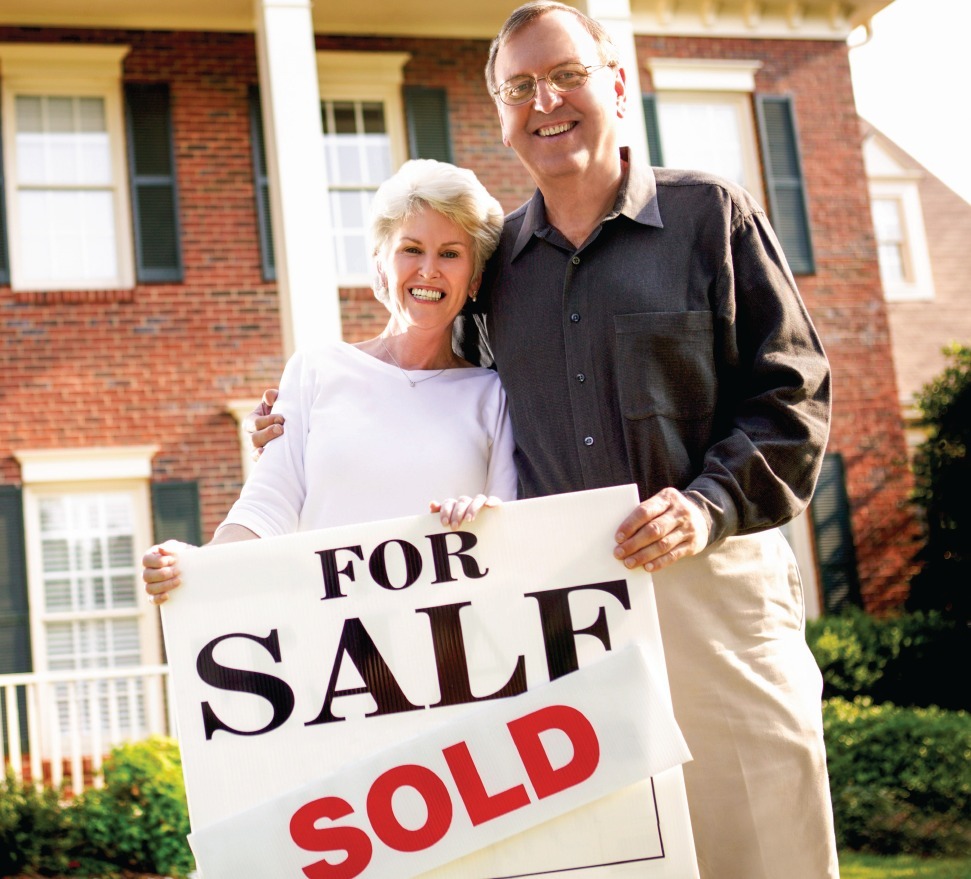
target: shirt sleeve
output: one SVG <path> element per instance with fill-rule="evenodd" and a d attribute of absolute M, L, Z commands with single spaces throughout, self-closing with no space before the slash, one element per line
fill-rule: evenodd
<path fill-rule="evenodd" d="M 720 424 L 726 425 L 706 452 L 702 472 L 687 486 L 686 493 L 701 506 L 711 524 L 709 543 L 733 534 L 749 533 L 782 524 L 801 512 L 810 501 L 820 469 L 829 431 L 831 404 L 831 376 L 828 362 L 775 235 L 763 213 L 757 211 L 738 218 L 731 229 L 731 264 L 725 266 L 717 281 L 717 315 L 721 345 L 719 385 Z"/>
<path fill-rule="evenodd" d="M 281 379 L 278 398 L 272 412 L 284 415 L 285 425 L 283 436 L 268 443 L 245 483 L 240 495 L 222 524 L 232 523 L 244 526 L 262 538 L 297 532 L 306 492 L 304 455 L 314 388 L 314 373 L 305 355 L 298 352 L 288 361 Z"/>
<path fill-rule="evenodd" d="M 514 462 L 514 440 L 505 392 L 497 380 L 497 400 L 495 426 L 492 437 L 485 494 L 494 495 L 505 501 L 515 500 L 518 495 L 518 477 Z"/>

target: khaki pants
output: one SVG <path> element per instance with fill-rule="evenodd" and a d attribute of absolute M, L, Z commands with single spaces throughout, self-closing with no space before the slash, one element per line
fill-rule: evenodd
<path fill-rule="evenodd" d="M 805 642 L 802 586 L 792 553 L 778 529 L 755 535 L 729 538 L 653 576 L 675 714 L 694 758 L 683 770 L 702 879 L 838 879 L 830 795 L 822 736 L 821 675 Z"/>

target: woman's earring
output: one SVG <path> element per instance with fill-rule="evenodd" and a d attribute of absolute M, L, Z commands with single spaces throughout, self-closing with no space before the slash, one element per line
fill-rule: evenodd
<path fill-rule="evenodd" d="M 476 301 L 478 293 L 478 288 L 473 288 L 469 293 L 469 298 L 474 302 Z"/>

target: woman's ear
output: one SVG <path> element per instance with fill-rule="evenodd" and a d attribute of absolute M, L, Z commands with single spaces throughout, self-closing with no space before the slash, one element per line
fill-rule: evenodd
<path fill-rule="evenodd" d="M 469 284 L 468 296 L 472 301 L 476 300 L 482 281 L 483 274 L 481 271 L 474 275 Z"/>

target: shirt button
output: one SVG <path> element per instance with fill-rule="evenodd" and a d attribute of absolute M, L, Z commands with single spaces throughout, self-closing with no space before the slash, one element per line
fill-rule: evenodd
<path fill-rule="evenodd" d="M 580 260 L 579 256 L 574 256 L 571 261 L 573 265 L 579 265 L 581 260 Z"/>
<path fill-rule="evenodd" d="M 576 375 L 576 380 L 581 383 L 585 382 L 586 376 L 585 378 L 585 374 L 581 372 Z"/>
<path fill-rule="evenodd" d="M 592 436 L 588 436 L 584 438 L 584 444 L 587 446 L 592 446 L 594 443 L 594 439 Z"/>
<path fill-rule="evenodd" d="M 580 321 L 580 317 L 579 313 L 572 313 L 570 316 L 570 320 L 575 323 Z"/>

